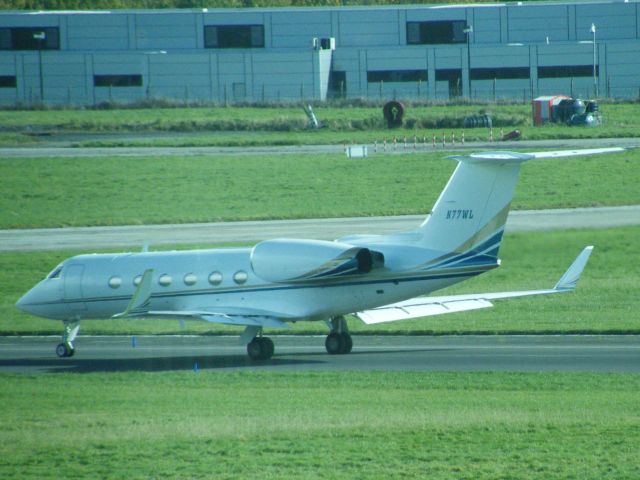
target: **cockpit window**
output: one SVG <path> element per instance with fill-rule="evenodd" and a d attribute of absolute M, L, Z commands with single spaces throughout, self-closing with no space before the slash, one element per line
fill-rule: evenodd
<path fill-rule="evenodd" d="M 60 277 L 63 267 L 62 265 L 58 265 L 55 269 L 51 271 L 47 277 L 47 279 L 55 279 L 60 278 Z"/>

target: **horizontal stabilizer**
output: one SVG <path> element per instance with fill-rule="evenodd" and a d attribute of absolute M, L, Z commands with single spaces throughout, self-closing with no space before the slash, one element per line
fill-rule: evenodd
<path fill-rule="evenodd" d="M 493 306 L 491 300 L 567 292 L 575 289 L 576 285 L 594 247 L 588 245 L 578 256 L 564 274 L 553 289 L 502 292 L 445 296 L 432 296 L 418 297 L 400 302 L 356 313 L 354 314 L 367 324 L 373 324 L 415 318 L 487 308 Z"/>
<path fill-rule="evenodd" d="M 536 159 L 545 158 L 559 158 L 577 156 L 583 156 L 622 152 L 627 150 L 625 148 L 619 147 L 612 147 L 608 148 L 584 149 L 552 151 L 528 153 Z"/>

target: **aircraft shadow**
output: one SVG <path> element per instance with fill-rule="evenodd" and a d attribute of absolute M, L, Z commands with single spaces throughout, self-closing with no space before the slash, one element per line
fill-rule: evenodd
<path fill-rule="evenodd" d="M 67 373 L 128 372 L 156 372 L 198 370 L 217 370 L 233 368 L 260 369 L 266 367 L 271 369 L 281 367 L 289 368 L 296 367 L 305 368 L 333 364 L 336 369 L 349 369 L 348 357 L 359 357 L 365 355 L 386 356 L 392 354 L 407 354 L 419 352 L 426 352 L 424 348 L 417 349 L 407 348 L 408 349 L 386 350 L 370 349 L 354 351 L 347 355 L 330 356 L 323 352 L 289 352 L 277 353 L 271 360 L 259 361 L 250 360 L 246 355 L 198 355 L 155 357 L 103 358 L 74 358 L 62 359 L 53 357 L 49 359 L 0 359 L 0 370 L 26 372 Z M 441 353 L 443 349 L 434 349 Z"/>
<path fill-rule="evenodd" d="M 16 371 L 41 371 L 49 373 L 68 373 L 127 372 L 131 371 L 150 372 L 159 372 L 189 370 L 211 370 L 233 368 L 241 368 L 254 369 L 266 366 L 272 367 L 285 366 L 301 366 L 323 362 L 308 360 L 282 359 L 275 357 L 267 361 L 253 361 L 244 355 L 208 355 L 206 356 L 180 356 L 108 359 L 77 358 L 67 359 L 30 359 L 0 360 L 0 369 L 10 369 Z"/>

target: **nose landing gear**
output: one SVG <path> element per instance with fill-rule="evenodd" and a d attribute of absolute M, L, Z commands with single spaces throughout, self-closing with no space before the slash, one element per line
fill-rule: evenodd
<path fill-rule="evenodd" d="M 56 352 L 57 356 L 62 358 L 67 357 L 71 357 L 75 354 L 75 349 L 73 343 L 79 331 L 80 326 L 79 321 L 75 320 L 64 320 L 64 332 L 62 336 L 62 343 L 58 344 L 56 348 Z"/>

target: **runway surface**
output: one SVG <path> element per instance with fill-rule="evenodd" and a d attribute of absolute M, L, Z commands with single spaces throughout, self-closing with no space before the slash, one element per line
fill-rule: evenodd
<path fill-rule="evenodd" d="M 331 240 L 350 234 L 384 234 L 417 228 L 424 220 L 426 215 L 342 218 L 209 223 L 199 224 L 119 226 L 111 227 L 87 227 L 65 228 L 0 230 L 0 251 L 27 251 L 73 249 L 96 249 L 114 247 L 141 247 L 146 244 L 153 245 L 247 243 L 274 238 L 309 238 Z M 522 211 L 510 211 L 507 223 L 507 232 L 581 228 L 605 228 L 629 225 L 640 225 L 640 205 L 632 206 Z"/>
<path fill-rule="evenodd" d="M 76 341 L 76 355 L 71 358 L 58 359 L 54 352 L 59 337 L 0 337 L 0 372 L 34 373 L 39 372 L 73 372 L 77 373 L 135 371 L 284 371 L 506 371 L 539 372 L 548 371 L 629 372 L 640 373 L 640 335 L 619 336 L 593 335 L 544 336 L 528 335 L 516 336 L 500 335 L 496 336 L 354 336 L 354 348 L 352 354 L 331 356 L 324 349 L 324 336 L 273 336 L 276 352 L 272 360 L 257 362 L 249 360 L 244 347 L 239 345 L 237 337 L 217 336 L 149 336 L 137 337 L 134 344 L 132 337 L 79 337 Z"/>

